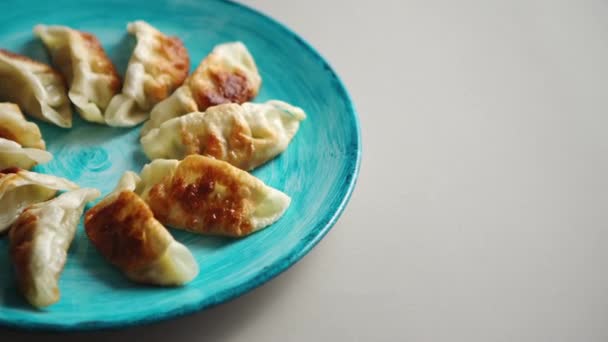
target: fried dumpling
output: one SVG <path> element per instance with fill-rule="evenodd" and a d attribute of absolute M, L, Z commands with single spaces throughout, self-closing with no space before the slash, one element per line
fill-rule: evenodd
<path fill-rule="evenodd" d="M 13 264 L 19 289 L 29 303 L 36 307 L 43 307 L 51 305 L 59 300 L 60 294 L 58 285 L 59 277 L 66 262 L 68 249 L 75 235 L 77 227 L 86 204 L 99 196 L 99 191 L 95 189 L 85 188 L 64 193 L 50 201 L 34 204 L 25 209 L 13 225 L 9 233 L 10 244 L 9 251 Z"/>
<path fill-rule="evenodd" d="M 0 99 L 16 103 L 27 114 L 37 118 L 65 128 L 72 127 L 72 115 L 69 100 L 67 96 L 64 82 L 61 76 L 48 65 L 32 60 L 27 57 L 4 50 L 0 50 Z"/>
<path fill-rule="evenodd" d="M 223 161 L 199 155 L 191 155 L 181 161 L 157 159 L 144 167 L 141 173 L 142 180 L 136 190 L 149 205 L 157 219 L 165 225 L 197 233 L 238 237 L 243 237 L 261 229 L 277 221 L 287 209 L 291 201 L 290 197 L 278 190 L 271 188 L 250 174 Z"/>
<path fill-rule="evenodd" d="M 122 92 L 114 96 L 106 110 L 105 117 L 107 123 L 112 126 L 133 126 L 147 119 L 150 111 L 154 105 L 166 98 L 178 87 L 184 82 L 189 70 L 189 59 L 186 49 L 179 38 L 166 36 L 155 28 L 143 21 L 136 21 L 128 24 L 128 32 L 136 36 L 137 42 L 126 71 Z"/>
<path fill-rule="evenodd" d="M 109 195 L 85 214 L 85 230 L 91 242 L 97 249 L 109 262 L 117 267 L 130 279 L 136 282 L 167 286 L 184 285 L 196 277 L 199 271 L 198 265 L 191 253 L 184 245 L 176 241 L 162 224 L 157 221 L 149 207 L 138 195 L 133 192 L 139 179 L 137 175 L 131 172 L 126 172 L 114 192 Z"/>
<path fill-rule="evenodd" d="M 160 128 L 154 129 L 141 139 L 142 146 L 145 153 L 151 160 L 160 158 L 171 159 L 181 159 L 188 155 L 195 154 L 207 155 L 225 161 L 244 170 L 250 170 L 272 159 L 285 150 L 298 130 L 300 121 L 307 118 L 303 110 L 280 101 L 269 101 L 263 104 L 246 103 L 241 105 L 235 104 L 225 104 L 212 107 L 203 113 L 196 112 L 172 119 L 163 123 Z"/>
<path fill-rule="evenodd" d="M 25 148 L 16 142 L 2 138 L 0 138 L 0 169 L 3 169 L 11 167 L 26 169 L 30 169 L 38 164 L 46 163 L 52 159 L 52 155 L 48 151 L 32 148 Z"/>
<path fill-rule="evenodd" d="M 253 58 L 244 44 L 240 42 L 234 42 L 217 45 L 209 55 L 202 61 L 193 74 L 188 77 L 182 86 L 175 91 L 170 97 L 157 104 L 150 113 L 150 120 L 145 123 L 141 132 L 143 136 L 169 119 L 197 111 L 203 112 L 209 107 L 225 103 L 243 103 L 252 99 L 257 95 L 262 81 Z"/>
<path fill-rule="evenodd" d="M 120 80 L 115 68 L 96 37 L 89 33 L 75 30 L 65 26 L 53 26 L 37 25 L 34 29 L 34 33 L 42 40 L 49 51 L 53 61 L 66 80 L 69 87 L 68 96 L 80 114 L 85 120 L 100 123 L 105 123 L 103 114 L 111 99 L 120 90 Z"/>
<path fill-rule="evenodd" d="M 32 172 L 15 168 L 0 170 L 0 234 L 9 229 L 14 222 L 25 208 L 35 203 L 42 202 L 53 198 L 58 190 L 73 190 L 78 189 L 78 185 L 60 177 Z"/>
<path fill-rule="evenodd" d="M 14 141 L 24 147 L 35 148 L 44 150 L 46 147 L 39 128 L 35 123 L 26 121 L 26 120 L 18 106 L 12 103 L 4 102 L 6 103 L 0 103 L 0 138 L 2 138 Z"/>

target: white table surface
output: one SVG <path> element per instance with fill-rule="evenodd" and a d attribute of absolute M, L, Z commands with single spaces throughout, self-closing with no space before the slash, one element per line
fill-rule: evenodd
<path fill-rule="evenodd" d="M 360 115 L 363 138 L 363 162 L 358 185 L 346 212 L 324 240 L 294 267 L 262 287 L 227 304 L 179 319 L 116 331 L 80 334 L 30 334 L 0 329 L 0 341 L 16 342 L 44 336 L 49 341 L 288 341 L 608 341 L 608 1 L 396 1 L 258 0 L 245 2 L 287 24 L 315 46 L 338 71 L 353 96 Z"/>

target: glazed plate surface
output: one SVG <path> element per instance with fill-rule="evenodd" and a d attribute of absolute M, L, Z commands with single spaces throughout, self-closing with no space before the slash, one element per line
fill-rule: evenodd
<path fill-rule="evenodd" d="M 61 301 L 45 310 L 33 310 L 17 293 L 8 256 L 7 237 L 0 238 L 0 324 L 22 328 L 69 330 L 95 329 L 125 326 L 170 318 L 203 309 L 236 297 L 266 282 L 300 259 L 326 234 L 343 210 L 354 187 L 360 161 L 361 146 L 358 121 L 351 101 L 343 85 L 328 64 L 304 41 L 279 23 L 246 7 L 226 1 L 165 0 L 161 1 L 58 0 L 6 1 L 0 14 L 0 47 L 24 54 L 41 61 L 49 62 L 44 46 L 31 34 L 35 24 L 61 24 L 93 33 L 99 38 L 110 57 L 123 75 L 135 41 L 126 34 L 126 23 L 139 19 L 147 21 L 165 33 L 179 36 L 184 42 L 191 58 L 191 71 L 218 43 L 239 40 L 245 43 L 255 58 L 263 80 L 261 90 L 254 102 L 278 99 L 302 107 L 308 115 L 286 152 L 252 173 L 270 185 L 292 196 L 291 206 L 281 220 L 268 228 L 245 239 L 239 240 L 200 236 L 172 229 L 173 236 L 190 248 L 201 268 L 199 276 L 187 286 L 176 288 L 162 288 L 134 285 L 104 261 L 87 239 L 81 223 L 68 255 L 68 260 L 60 281 Z M 108 127 L 83 122 L 75 112 L 73 129 L 63 129 L 39 122 L 47 147 L 54 154 L 54 160 L 34 170 L 65 177 L 84 187 L 96 187 L 105 195 L 111 191 L 125 170 L 139 171 L 147 161 L 140 148 L 138 127 L 130 129 Z"/>

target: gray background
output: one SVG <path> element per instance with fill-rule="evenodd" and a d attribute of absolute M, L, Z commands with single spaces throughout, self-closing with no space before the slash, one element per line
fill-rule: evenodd
<path fill-rule="evenodd" d="M 296 1 L 262 0 L 245 2 L 284 22 L 313 44 L 338 71 L 353 96 L 360 115 L 364 150 L 360 180 L 347 210 L 326 238 L 303 260 L 271 282 L 232 302 L 180 319 L 120 331 L 90 334 L 44 335 L 50 341 L 274 341 L 608 341 L 608 335 L 608 121 L 608 19 L 607 1 Z M 1 341 L 25 341 L 35 335 L 0 330 Z"/>

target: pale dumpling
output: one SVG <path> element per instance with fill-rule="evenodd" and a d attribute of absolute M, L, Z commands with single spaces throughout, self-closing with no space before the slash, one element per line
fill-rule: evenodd
<path fill-rule="evenodd" d="M 225 161 L 244 170 L 250 170 L 272 159 L 285 150 L 298 130 L 300 122 L 306 118 L 304 110 L 276 100 L 260 104 L 250 103 L 240 104 L 225 104 L 212 107 L 203 113 L 198 112 L 192 113 L 166 121 L 158 128 L 152 130 L 141 139 L 143 150 L 149 159 L 163 158 L 168 159 L 181 159 L 188 155 L 195 154 L 207 155 Z"/>
<path fill-rule="evenodd" d="M 0 103 L 0 138 L 2 138 L 14 141 L 24 147 L 35 148 L 44 150 L 46 146 L 41 134 L 39 127 L 35 123 L 27 121 L 26 120 L 18 106 L 12 103 L 4 102 L 6 103 Z"/>
<path fill-rule="evenodd" d="M 169 119 L 197 111 L 203 112 L 209 107 L 225 103 L 243 103 L 252 99 L 257 95 L 261 84 L 261 78 L 253 58 L 244 44 L 240 42 L 218 44 L 209 55 L 201 62 L 192 75 L 187 78 L 183 85 L 176 90 L 170 97 L 157 104 L 150 113 L 150 119 L 144 125 L 141 132 L 143 136 Z"/>
<path fill-rule="evenodd" d="M 135 282 L 166 286 L 184 285 L 196 277 L 199 271 L 198 265 L 191 253 L 184 245 L 176 241 L 162 224 L 157 221 L 149 207 L 138 195 L 133 192 L 139 179 L 137 175 L 131 172 L 126 172 L 114 192 L 109 195 L 85 214 L 85 230 L 91 242 L 96 248 L 109 262 L 117 267 L 130 279 Z"/>
<path fill-rule="evenodd" d="M 4 50 L 0 50 L 0 100 L 9 101 L 15 103 L 27 114 L 37 118 L 54 124 L 61 127 L 68 128 L 72 126 L 72 113 L 64 82 L 60 74 L 47 65 L 33 60 L 27 57 Z"/>
<path fill-rule="evenodd" d="M 65 78 L 69 87 L 68 96 L 82 117 L 89 122 L 105 123 L 103 114 L 111 99 L 120 90 L 120 79 L 114 66 L 106 54 L 97 38 L 89 33 L 75 30 L 65 26 L 53 26 L 37 25 L 34 29 L 34 33 L 42 40 L 49 51 L 54 64 Z"/>
<path fill-rule="evenodd" d="M 189 70 L 189 58 L 186 50 L 180 39 L 176 37 L 169 37 L 147 23 L 143 21 L 137 21 L 128 24 L 128 32 L 136 36 L 137 42 L 128 64 L 121 93 L 114 96 L 105 112 L 105 118 L 107 123 L 112 126 L 122 126 L 126 127 L 136 125 L 147 119 L 150 111 L 154 105 L 166 98 L 178 87 L 184 82 Z"/>
<path fill-rule="evenodd" d="M 78 185 L 60 177 L 32 172 L 15 168 L 0 170 L 0 233 L 7 231 L 23 210 L 32 204 L 45 201 L 53 198 L 58 190 L 74 190 L 78 189 Z"/>
<path fill-rule="evenodd" d="M 48 151 L 32 148 L 24 148 L 18 143 L 11 140 L 0 138 L 0 170 L 12 167 L 26 169 L 30 169 L 36 165 L 46 163 L 52 159 L 52 155 Z"/>
<path fill-rule="evenodd" d="M 191 155 L 181 161 L 158 159 L 145 166 L 141 173 L 141 180 L 136 190 L 149 205 L 157 219 L 165 225 L 201 234 L 223 235 L 233 237 L 243 237 L 270 225 L 279 219 L 289 207 L 291 199 L 284 193 L 268 186 L 250 174 L 223 161 L 199 155 Z"/>
<path fill-rule="evenodd" d="M 34 204 L 25 209 L 13 225 L 9 233 L 9 251 L 14 268 L 19 289 L 30 304 L 39 308 L 51 305 L 59 300 L 60 296 L 58 282 L 67 258 L 67 252 L 76 232 L 77 227 L 86 204 L 99 196 L 99 191 L 95 189 L 85 188 L 64 193 L 50 201 Z"/>

